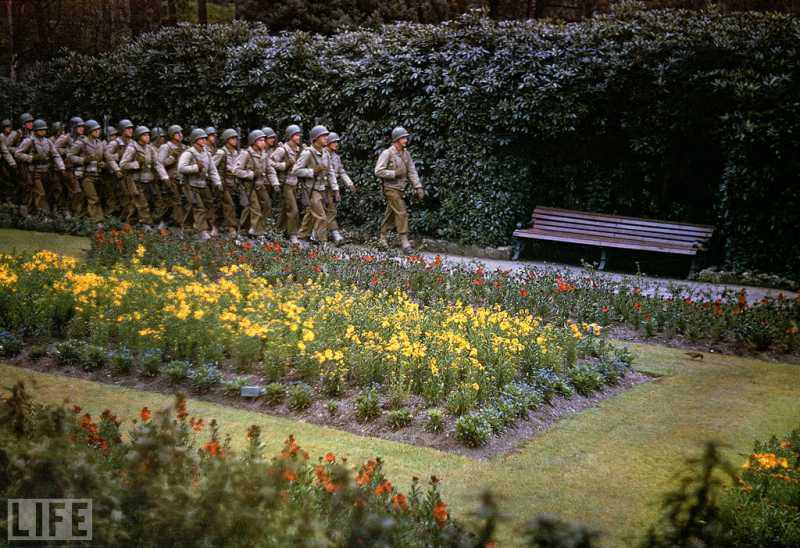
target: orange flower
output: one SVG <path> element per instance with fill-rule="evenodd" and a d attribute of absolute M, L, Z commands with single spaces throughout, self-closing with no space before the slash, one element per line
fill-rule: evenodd
<path fill-rule="evenodd" d="M 324 456 L 324 457 L 325 462 L 331 463 L 335 462 L 336 458 L 334 454 L 331 452 L 327 452 Z"/>
<path fill-rule="evenodd" d="M 369 460 L 366 465 L 362 465 L 356 477 L 356 482 L 358 486 L 364 486 L 370 483 L 372 479 L 377 463 L 375 460 Z"/>
<path fill-rule="evenodd" d="M 407 511 L 409 510 L 407 498 L 403 493 L 398 493 L 392 497 L 392 506 L 395 511 Z"/>
<path fill-rule="evenodd" d="M 746 290 L 743 288 L 739 291 L 737 301 L 739 305 L 741 308 L 745 308 L 747 305 L 747 301 Z"/>
<path fill-rule="evenodd" d="M 525 298 L 529 296 L 529 292 L 527 290 L 523 289 L 519 291 L 519 293 L 521 297 Z"/>
<path fill-rule="evenodd" d="M 375 492 L 376 495 L 390 494 L 392 491 L 392 483 L 388 480 L 384 480 L 376 487 Z"/>
<path fill-rule="evenodd" d="M 443 527 L 449 516 L 447 509 L 447 505 L 443 501 L 439 500 L 434 506 L 432 512 L 433 517 L 439 527 Z"/>
<path fill-rule="evenodd" d="M 190 419 L 190 424 L 193 430 L 198 432 L 202 430 L 204 428 L 205 424 L 203 419 L 202 418 L 196 419 L 196 421 L 194 418 Z"/>
<path fill-rule="evenodd" d="M 150 419 L 152 414 L 148 407 L 143 407 L 140 413 L 141 420 L 144 422 L 148 422 Z"/>
<path fill-rule="evenodd" d="M 217 441 L 213 440 L 208 442 L 205 446 L 206 451 L 212 456 L 216 456 L 219 454 L 221 457 L 222 450 Z"/>
<path fill-rule="evenodd" d="M 773 453 L 756 453 L 751 456 L 751 458 L 757 461 L 759 465 L 765 468 L 773 468 L 778 467 L 785 468 L 789 468 L 788 460 L 784 457 L 778 457 Z"/>
<path fill-rule="evenodd" d="M 296 481 L 297 479 L 297 475 L 295 471 L 291 469 L 287 468 L 284 472 L 283 476 L 286 481 L 291 482 Z"/>
<path fill-rule="evenodd" d="M 72 412 L 76 414 L 78 414 L 80 413 L 82 409 L 80 406 L 76 405 L 74 405 L 72 409 Z"/>
<path fill-rule="evenodd" d="M 601 308 L 601 312 L 605 314 L 609 312 L 609 308 L 608 306 L 604 306 Z"/>
<path fill-rule="evenodd" d="M 338 490 L 339 488 L 332 480 L 330 476 L 323 465 L 317 465 L 315 468 L 315 474 L 318 481 L 328 493 L 332 493 Z"/>
<path fill-rule="evenodd" d="M 188 415 L 186 399 L 182 397 L 178 400 L 177 409 L 177 419 L 181 420 L 185 419 Z"/>
<path fill-rule="evenodd" d="M 561 293 L 565 293 L 575 291 L 576 286 L 565 281 L 562 277 L 558 277 L 556 281 L 558 291 Z"/>
<path fill-rule="evenodd" d="M 244 242 L 246 243 L 242 244 L 242 248 L 247 251 L 251 250 L 253 246 L 252 243 L 248 242 Z"/>
<path fill-rule="evenodd" d="M 636 311 L 640 311 L 641 309 L 641 304 L 637 302 L 636 304 L 635 302 L 633 306 Z"/>

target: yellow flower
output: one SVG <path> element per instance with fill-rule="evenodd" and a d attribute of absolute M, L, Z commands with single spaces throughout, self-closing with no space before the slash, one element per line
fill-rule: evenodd
<path fill-rule="evenodd" d="M 140 244 L 139 244 L 136 249 L 135 251 L 135 255 L 141 259 L 144 255 L 146 250 L 144 245 Z"/>
<path fill-rule="evenodd" d="M 194 311 L 193 315 L 194 319 L 201 320 L 204 316 L 205 312 L 201 309 L 198 309 Z"/>
<path fill-rule="evenodd" d="M 297 344 L 297 346 L 298 350 L 302 353 L 304 353 L 306 349 L 306 346 L 304 342 L 300 341 Z"/>

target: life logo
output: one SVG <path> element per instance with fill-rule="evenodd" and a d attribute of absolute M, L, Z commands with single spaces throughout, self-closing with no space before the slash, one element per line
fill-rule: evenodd
<path fill-rule="evenodd" d="M 7 529 L 9 541 L 69 541 L 92 540 L 92 499 L 8 499 L 7 507 L 8 525 Z"/>

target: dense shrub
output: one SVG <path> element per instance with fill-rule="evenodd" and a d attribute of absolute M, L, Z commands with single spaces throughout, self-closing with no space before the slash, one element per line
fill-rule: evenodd
<path fill-rule="evenodd" d="M 527 219 L 534 204 L 557 206 L 716 224 L 719 229 L 717 251 L 727 268 L 756 268 L 786 274 L 800 272 L 800 254 L 794 232 L 799 195 L 793 190 L 799 166 L 798 19 L 789 15 L 639 10 L 625 3 L 607 15 L 568 25 L 531 21 L 495 22 L 470 16 L 440 25 L 397 24 L 372 31 L 345 32 L 322 40 L 304 33 L 270 35 L 267 27 L 238 22 L 230 25 L 180 26 L 145 35 L 111 53 L 91 59 L 70 53 L 32 71 L 35 108 L 53 117 L 89 110 L 163 126 L 172 123 L 251 127 L 325 124 L 343 134 L 343 152 L 350 172 L 366 191 L 345 199 L 340 212 L 353 223 L 378 224 L 383 206 L 371 168 L 393 125 L 402 123 L 413 132 L 412 149 L 430 195 L 412 217 L 415 230 L 451 239 L 493 244 L 508 242 L 514 223 Z"/>
<path fill-rule="evenodd" d="M 489 422 L 482 414 L 474 413 L 462 416 L 457 419 L 455 425 L 455 433 L 456 437 L 463 445 L 473 448 L 484 446 L 487 442 L 492 432 L 492 428 Z"/>

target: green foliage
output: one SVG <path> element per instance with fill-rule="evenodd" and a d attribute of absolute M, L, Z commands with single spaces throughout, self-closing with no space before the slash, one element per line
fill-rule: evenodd
<path fill-rule="evenodd" d="M 84 341 L 75 339 L 71 339 L 59 343 L 55 345 L 54 357 L 58 365 L 64 367 L 78 367 L 81 363 L 88 344 Z"/>
<path fill-rule="evenodd" d="M 197 392 L 206 392 L 221 382 L 222 378 L 222 375 L 218 367 L 214 364 L 203 364 L 192 368 L 189 374 L 189 379 L 192 386 Z"/>
<path fill-rule="evenodd" d="M 570 380 L 578 394 L 587 397 L 603 386 L 603 375 L 588 364 L 585 365 L 581 365 L 571 368 L 568 374 Z"/>
<path fill-rule="evenodd" d="M 427 411 L 427 421 L 425 427 L 426 431 L 433 433 L 440 433 L 444 431 L 445 425 L 444 418 L 445 420 L 444 414 L 441 409 L 434 408 Z"/>
<path fill-rule="evenodd" d="M 492 432 L 492 429 L 490 424 L 483 415 L 476 413 L 462 416 L 457 419 L 455 425 L 455 434 L 457 439 L 464 445 L 471 448 L 476 448 L 484 446 L 487 442 Z"/>
<path fill-rule="evenodd" d="M 188 379 L 191 369 L 191 365 L 189 362 L 181 360 L 173 360 L 166 365 L 163 370 L 166 377 L 174 384 L 182 383 Z"/>
<path fill-rule="evenodd" d="M 372 421 L 378 418 L 382 413 L 378 392 L 375 388 L 371 387 L 362 391 L 355 399 L 355 415 L 357 420 L 363 423 Z"/>
<path fill-rule="evenodd" d="M 329 416 L 332 417 L 338 415 L 339 411 L 339 407 L 337 402 L 333 400 L 329 400 L 331 401 L 326 402 L 325 406 Z"/>
<path fill-rule="evenodd" d="M 126 348 L 119 348 L 109 352 L 109 361 L 114 372 L 118 374 L 126 374 L 130 373 L 134 366 L 134 358 L 130 351 Z"/>
<path fill-rule="evenodd" d="M 144 377 L 156 377 L 160 372 L 163 362 L 163 355 L 160 349 L 147 349 L 139 355 L 138 360 L 140 372 Z"/>
<path fill-rule="evenodd" d="M 409 426 L 412 422 L 413 418 L 410 411 L 406 409 L 395 409 L 387 413 L 387 423 L 392 430 L 399 430 Z"/>
<path fill-rule="evenodd" d="M 263 397 L 268 406 L 276 406 L 281 404 L 286 399 L 286 388 L 280 383 L 274 382 L 265 386 L 265 390 Z"/>
<path fill-rule="evenodd" d="M 6 331 L 0 331 L 0 357 L 5 357 L 9 358 L 15 356 L 21 352 L 23 347 L 23 340 L 10 332 Z"/>
<path fill-rule="evenodd" d="M 290 410 L 297 412 L 303 411 L 311 406 L 313 399 L 311 388 L 307 385 L 303 383 L 298 383 L 291 386 L 288 391 L 287 405 Z"/>
<path fill-rule="evenodd" d="M 365 191 L 344 200 L 339 213 L 350 222 L 375 227 L 381 218 L 382 200 L 372 169 L 393 125 L 402 124 L 413 132 L 411 150 L 430 196 L 412 212 L 413 230 L 441 237 L 483 244 L 507 243 L 515 223 L 527 220 L 534 204 L 715 224 L 719 229 L 714 249 L 727 268 L 751 268 L 786 274 L 800 272 L 800 245 L 793 235 L 799 195 L 793 191 L 800 165 L 798 79 L 797 18 L 771 13 L 730 13 L 642 10 L 638 4 L 615 5 L 613 13 L 566 26 L 539 21 L 497 22 L 470 16 L 438 26 L 405 24 L 341 33 L 321 41 L 303 32 L 273 35 L 267 26 L 237 22 L 228 25 L 180 26 L 141 36 L 109 54 L 92 58 L 70 53 L 38 67 L 29 74 L 37 109 L 52 117 L 87 109 L 162 126 L 172 123 L 251 127 L 325 124 L 343 134 L 342 151 L 349 172 Z"/>
<path fill-rule="evenodd" d="M 236 376 L 231 379 L 225 380 L 222 383 L 224 393 L 229 396 L 238 396 L 240 393 L 242 388 L 248 384 L 248 376 Z"/>

